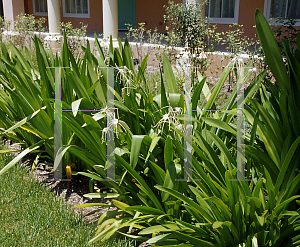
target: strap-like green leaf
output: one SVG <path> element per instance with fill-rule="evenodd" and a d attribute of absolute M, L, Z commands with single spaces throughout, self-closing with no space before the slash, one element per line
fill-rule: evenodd
<path fill-rule="evenodd" d="M 291 146 L 285 158 L 281 168 L 278 176 L 276 180 L 275 187 L 275 195 L 276 195 L 280 188 L 282 184 L 284 179 L 287 177 L 289 177 L 290 172 L 288 172 L 288 171 L 290 164 L 291 161 L 294 156 L 295 152 L 297 149 L 299 145 L 300 141 L 300 135 L 294 142 Z M 283 187 L 282 189 L 284 189 Z"/>
<path fill-rule="evenodd" d="M 147 194 L 149 198 L 153 201 L 154 204 L 159 210 L 164 211 L 164 210 L 157 198 L 157 197 L 149 187 L 145 181 L 125 160 L 121 157 L 117 155 L 115 155 L 116 160 L 118 160 L 123 167 L 137 180 L 140 185 L 143 192 Z"/>
<path fill-rule="evenodd" d="M 269 66 L 273 74 L 276 79 L 276 81 L 282 90 L 284 90 L 287 94 L 290 92 L 291 88 L 289 83 L 289 79 L 277 42 L 268 23 L 266 19 L 258 8 L 255 13 L 255 22 L 258 36 Z"/>
<path fill-rule="evenodd" d="M 187 204 L 190 207 L 195 210 L 199 213 L 210 223 L 214 222 L 214 219 L 200 206 L 195 202 L 187 197 L 188 196 L 183 195 L 180 193 L 174 190 L 158 185 L 157 184 L 156 188 L 160 190 L 168 193 L 172 195 L 180 200 L 181 200 Z"/>
<path fill-rule="evenodd" d="M 34 112 L 34 113 L 20 121 L 13 126 L 8 129 L 3 133 L 1 134 L 5 134 L 13 131 L 23 125 L 34 117 L 42 110 L 46 108 L 47 107 L 42 107 L 42 108 Z"/>
<path fill-rule="evenodd" d="M 138 161 L 139 153 L 140 155 L 141 146 L 143 142 L 145 135 L 133 135 L 132 138 L 131 146 L 130 159 L 130 164 L 134 170 L 135 166 L 136 167 Z"/>
<path fill-rule="evenodd" d="M 213 243 L 193 237 L 192 236 L 181 232 L 175 231 L 173 234 L 178 238 L 191 243 L 195 245 L 195 246 L 208 247 L 213 247 L 211 246 L 217 247 L 216 243 L 214 241 Z"/>
<path fill-rule="evenodd" d="M 129 206 L 131 207 L 127 207 L 126 210 L 131 211 L 138 211 L 144 214 L 163 215 L 166 214 L 162 211 L 155 208 L 148 207 L 144 206 Z"/>
<path fill-rule="evenodd" d="M 170 63 L 166 55 L 163 52 L 163 67 L 165 78 L 165 86 L 166 92 L 171 93 L 178 93 L 178 86 L 177 86 L 175 77 Z"/>

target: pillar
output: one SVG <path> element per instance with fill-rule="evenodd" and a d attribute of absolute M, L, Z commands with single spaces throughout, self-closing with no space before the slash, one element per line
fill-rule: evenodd
<path fill-rule="evenodd" d="M 45 38 L 46 43 L 48 47 L 52 49 L 54 51 L 58 51 L 61 47 L 61 43 L 60 45 L 59 41 L 61 37 L 59 31 L 59 27 L 61 20 L 60 4 L 60 0 L 47 0 L 48 16 L 48 20 L 49 34 Z"/>
<path fill-rule="evenodd" d="M 49 33 L 52 34 L 58 34 L 59 32 L 59 27 L 61 20 L 60 4 L 60 0 L 47 0 L 48 13 L 48 17 Z"/>
<path fill-rule="evenodd" d="M 17 19 L 15 18 L 22 13 L 24 14 L 25 12 L 24 4 L 24 0 L 3 0 L 3 6 L 4 18 L 5 16 L 6 20 L 11 21 L 11 28 L 12 30 L 14 26 L 13 22 Z"/>
<path fill-rule="evenodd" d="M 102 0 L 103 6 L 103 37 L 105 38 L 109 38 L 111 34 L 113 39 L 118 39 L 118 0 Z"/>

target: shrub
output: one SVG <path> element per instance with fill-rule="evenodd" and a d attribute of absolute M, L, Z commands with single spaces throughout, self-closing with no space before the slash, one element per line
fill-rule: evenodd
<path fill-rule="evenodd" d="M 65 23 L 63 21 L 60 25 L 59 30 L 60 28 L 60 32 L 63 36 L 65 33 L 67 40 L 68 46 L 71 51 L 74 55 L 82 55 L 81 50 L 81 46 L 85 44 L 85 39 L 84 39 L 86 36 L 87 25 L 83 25 L 82 21 L 81 24 L 82 26 L 79 28 L 73 28 L 73 26 L 71 22 Z"/>
<path fill-rule="evenodd" d="M 169 6 L 165 6 L 166 14 L 164 17 L 166 22 L 168 23 L 174 31 L 174 33 L 170 32 L 171 37 L 176 35 L 176 41 L 179 40 L 181 45 L 184 46 L 190 55 L 189 59 L 193 67 L 197 68 L 202 73 L 205 71 L 209 64 L 207 59 L 201 57 L 201 53 L 203 56 L 203 52 L 214 51 L 215 49 L 215 44 L 220 41 L 220 35 L 216 31 L 216 25 L 209 24 L 206 20 L 201 18 L 201 12 L 206 4 L 205 2 L 201 5 L 197 3 L 188 3 L 176 4 L 175 5 L 173 1 L 169 1 Z"/>
<path fill-rule="evenodd" d="M 28 45 L 31 46 L 32 44 L 32 40 L 34 36 L 36 30 L 39 34 L 39 38 L 42 38 L 41 33 L 42 32 L 46 31 L 46 27 L 44 25 L 46 19 L 42 17 L 43 18 L 36 19 L 33 15 L 27 14 L 19 14 L 14 22 L 14 30 L 19 35 L 14 35 L 13 38 L 13 42 L 17 45 L 23 48 Z"/>

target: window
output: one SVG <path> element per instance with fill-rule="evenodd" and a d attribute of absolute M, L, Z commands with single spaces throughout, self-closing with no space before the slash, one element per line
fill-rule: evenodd
<path fill-rule="evenodd" d="M 229 24 L 238 23 L 239 4 L 239 0 L 209 0 L 207 4 L 206 5 L 206 16 L 208 19 L 210 23 L 212 23 Z"/>
<path fill-rule="evenodd" d="M 90 18 L 89 7 L 89 0 L 64 0 L 64 17 Z"/>
<path fill-rule="evenodd" d="M 47 16 L 47 0 L 34 0 L 33 3 L 33 11 L 34 15 L 39 16 Z"/>
<path fill-rule="evenodd" d="M 274 19 L 278 18 L 289 19 L 297 19 L 299 20 L 296 25 L 299 26 L 300 24 L 300 1 L 298 0 L 265 0 L 265 15 L 267 19 L 269 19 L 271 24 L 275 24 L 275 23 Z"/>

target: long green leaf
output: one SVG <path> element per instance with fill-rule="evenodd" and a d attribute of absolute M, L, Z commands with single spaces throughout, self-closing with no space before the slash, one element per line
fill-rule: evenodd
<path fill-rule="evenodd" d="M 178 86 L 177 86 L 175 77 L 170 63 L 166 55 L 163 52 L 163 67 L 165 78 L 165 88 L 168 93 L 173 93 L 177 94 L 178 92 Z"/>
<path fill-rule="evenodd" d="M 210 223 L 214 222 L 214 219 L 200 206 L 192 200 L 187 197 L 188 196 L 183 195 L 180 193 L 171 189 L 163 187 L 164 186 L 157 185 L 156 188 L 160 190 L 168 193 L 172 195 L 180 200 L 181 200 L 187 204 L 188 206 L 192 208 L 198 212 Z"/>
<path fill-rule="evenodd" d="M 284 179 L 287 177 L 289 177 L 289 173 L 287 173 L 291 161 L 294 156 L 295 152 L 297 149 L 299 145 L 300 141 L 300 135 L 294 142 L 291 146 L 286 156 L 281 168 L 278 176 L 276 180 L 275 187 L 275 195 L 276 195 L 280 188 L 282 184 Z"/>
<path fill-rule="evenodd" d="M 276 40 L 268 23 L 266 19 L 258 8 L 255 13 L 255 22 L 258 36 L 269 66 L 278 84 L 281 88 L 283 90 L 288 94 L 291 89 L 289 82 L 289 80 L 285 66 Z"/>
<path fill-rule="evenodd" d="M 136 167 L 138 160 L 141 148 L 142 143 L 145 136 L 143 135 L 133 135 L 132 138 L 131 146 L 130 159 L 130 164 L 134 170 L 135 166 Z"/>
<path fill-rule="evenodd" d="M 147 184 L 139 174 L 120 156 L 116 155 L 115 157 L 126 170 L 138 181 L 144 193 L 146 193 L 151 200 L 152 200 L 154 204 L 159 210 L 164 211 L 164 210 L 161 205 L 156 196 L 152 191 Z"/>

